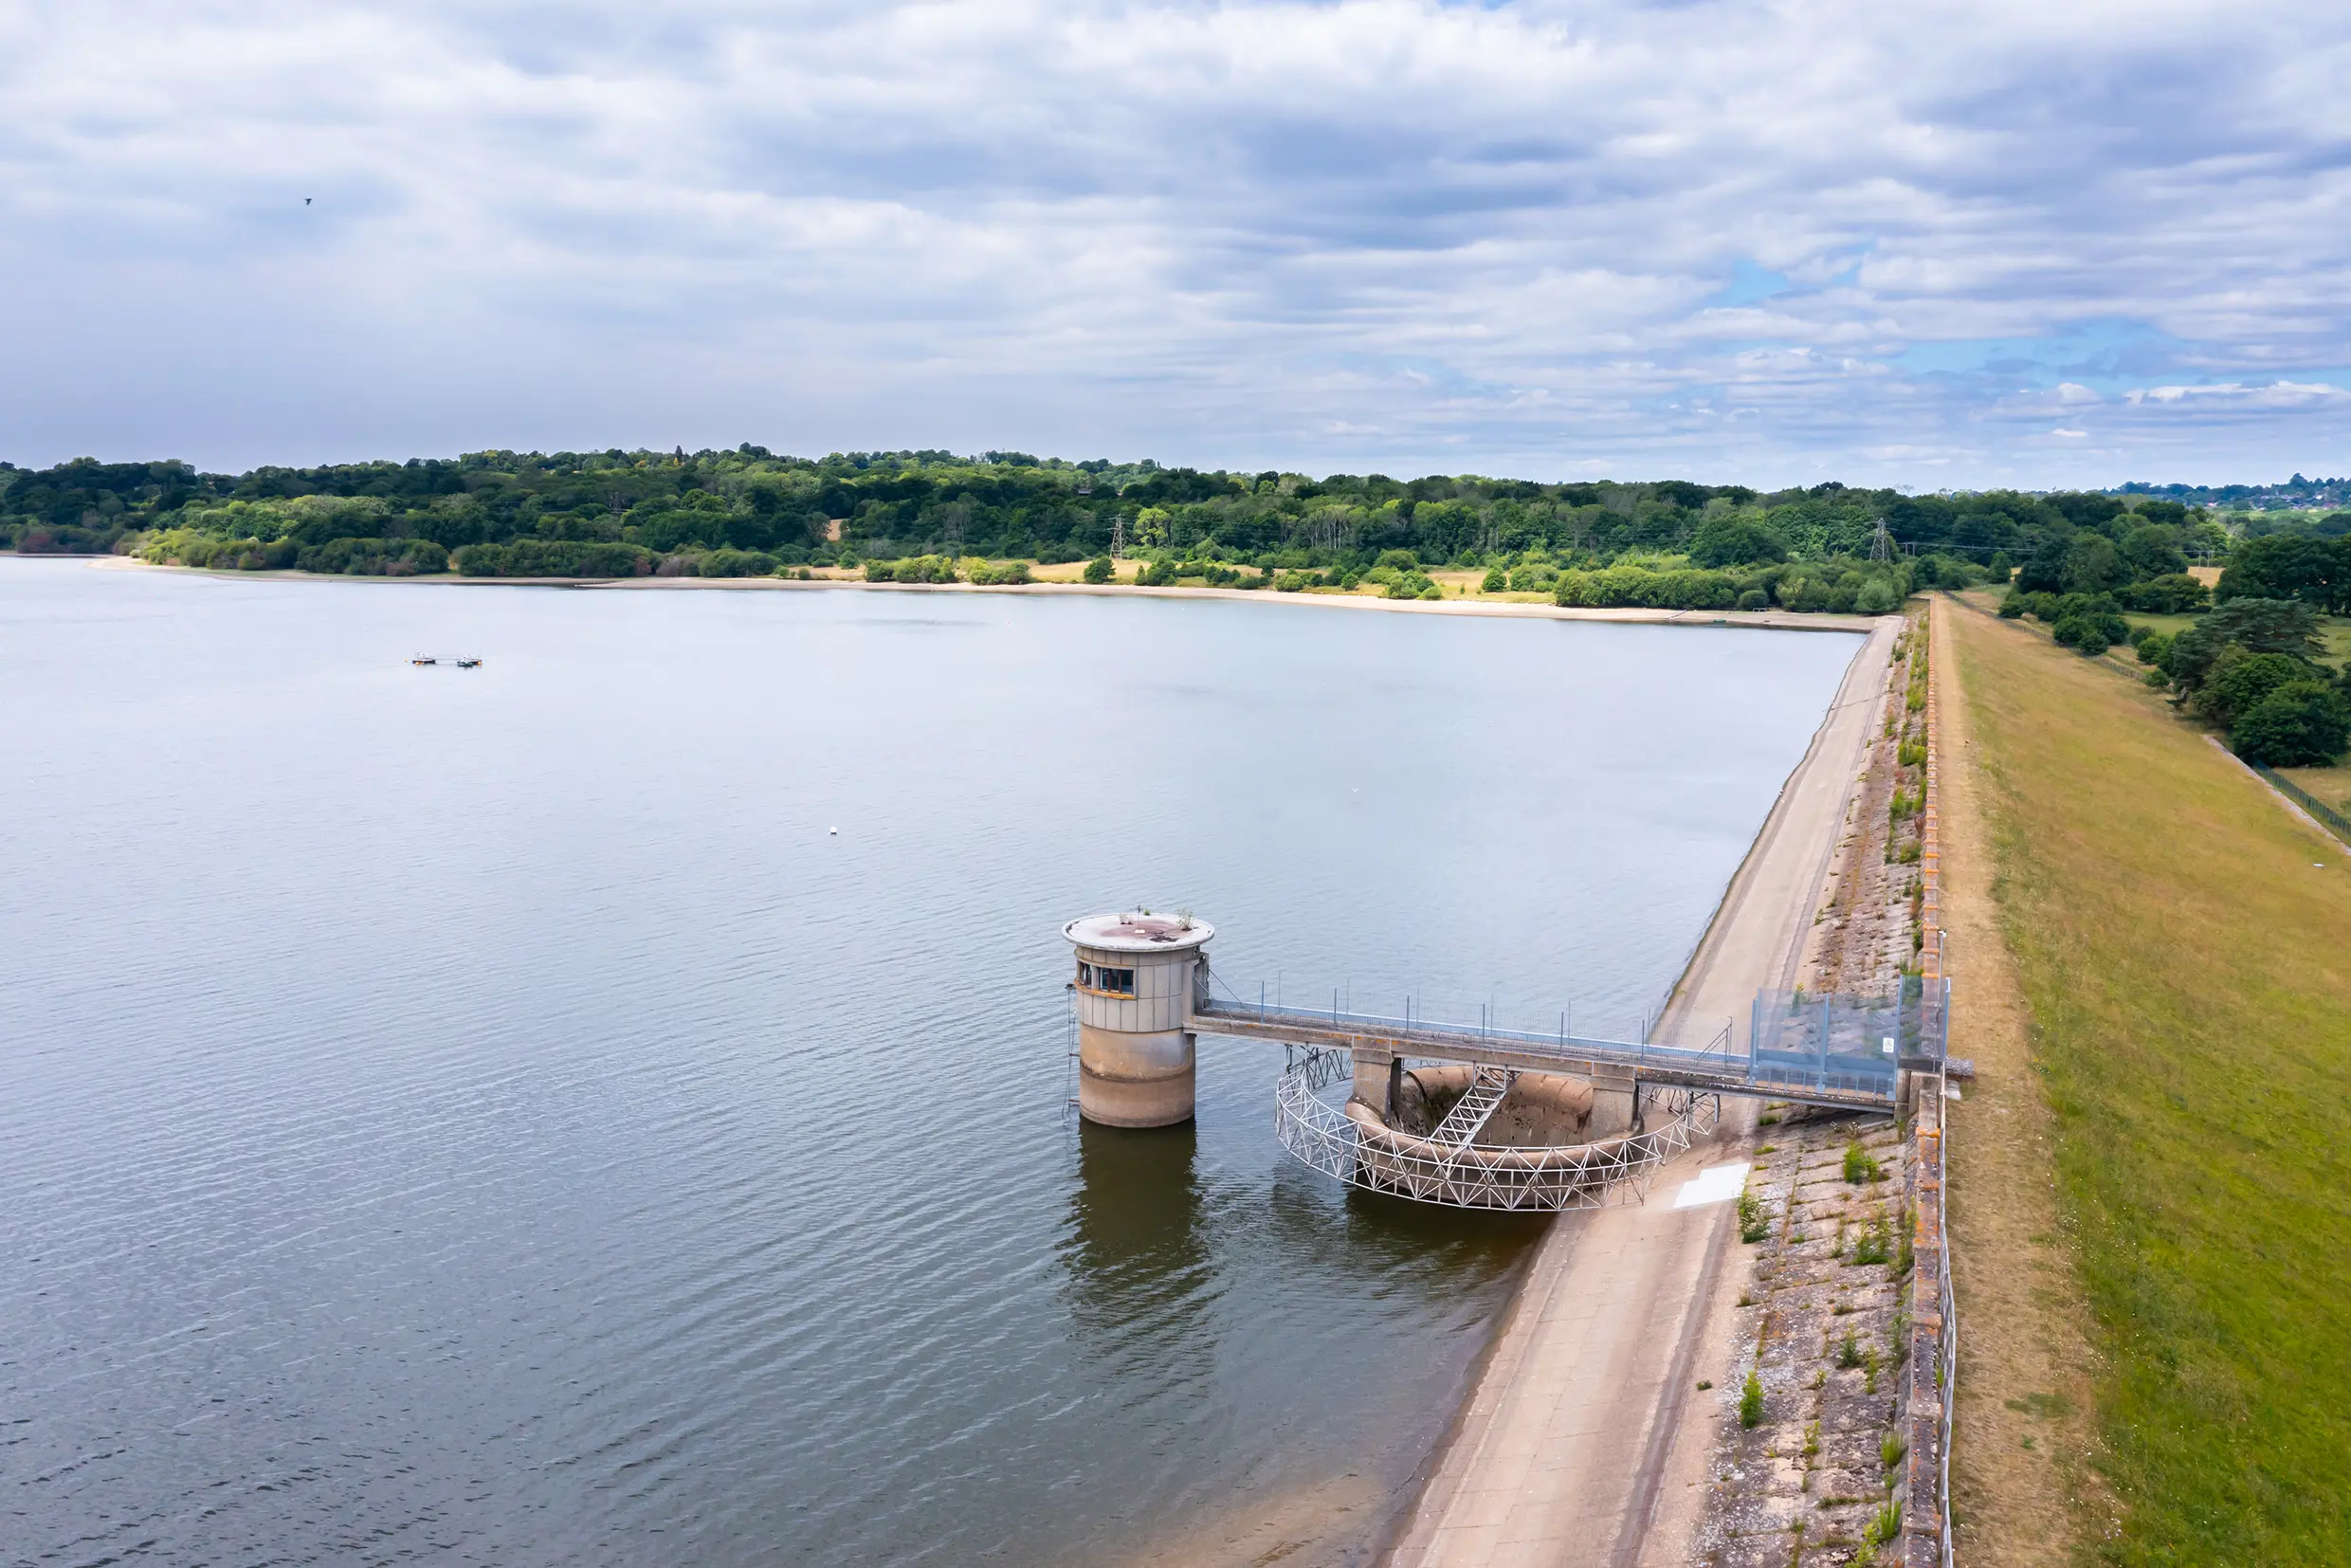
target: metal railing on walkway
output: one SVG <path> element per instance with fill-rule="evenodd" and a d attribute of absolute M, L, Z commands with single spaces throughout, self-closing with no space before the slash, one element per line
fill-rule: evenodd
<path fill-rule="evenodd" d="M 1228 1032 L 1333 1050 L 1375 1041 L 1402 1055 L 1528 1070 L 1624 1070 L 1645 1081 L 1670 1083 L 1713 1093 L 1797 1100 L 1835 1107 L 1886 1111 L 1894 1105 L 1900 1070 L 1941 1067 L 1947 1036 L 1948 981 L 1908 975 L 1898 995 L 1884 997 L 1774 991 L 1758 994 L 1743 1051 L 1727 1026 L 1703 1048 L 1573 1034 L 1562 1012 L 1558 1029 L 1546 1031 L 1438 1022 L 1407 1013 L 1401 1016 L 1354 1012 L 1338 1007 L 1309 1010 L 1195 994 L 1193 1023 L 1202 1032 Z"/>

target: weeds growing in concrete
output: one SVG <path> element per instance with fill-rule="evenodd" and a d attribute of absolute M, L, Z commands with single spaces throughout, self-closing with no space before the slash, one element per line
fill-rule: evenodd
<path fill-rule="evenodd" d="M 1849 1143 L 1844 1154 L 1843 1166 L 1843 1177 L 1848 1183 L 1859 1185 L 1876 1182 L 1882 1178 L 1882 1166 L 1869 1154 L 1856 1138 Z"/>
<path fill-rule="evenodd" d="M 1752 1429 L 1760 1423 L 1763 1414 L 1764 1401 L 1763 1392 L 1757 1371 L 1751 1370 L 1745 1379 L 1742 1389 L 1740 1409 L 1740 1418 L 1742 1429 Z"/>

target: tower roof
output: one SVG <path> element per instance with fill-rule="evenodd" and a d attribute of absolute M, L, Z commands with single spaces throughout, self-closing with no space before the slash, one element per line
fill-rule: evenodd
<path fill-rule="evenodd" d="M 1064 935 L 1074 944 L 1107 951 L 1139 953 L 1188 951 L 1205 944 L 1214 934 L 1212 925 L 1187 916 L 1134 911 L 1084 917 L 1066 923 Z"/>

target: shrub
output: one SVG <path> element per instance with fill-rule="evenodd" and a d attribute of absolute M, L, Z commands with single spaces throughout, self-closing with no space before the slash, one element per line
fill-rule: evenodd
<path fill-rule="evenodd" d="M 1554 589 L 1555 602 L 1564 607 L 1688 609 L 1730 609 L 1738 599 L 1738 581 L 1732 574 L 1691 570 L 1661 572 L 1622 564 L 1595 572 L 1570 571 L 1560 574 Z"/>
<path fill-rule="evenodd" d="M 1851 1369 L 1863 1365 L 1863 1356 L 1857 1334 L 1849 1330 L 1844 1336 L 1836 1354 L 1836 1366 L 1841 1369 Z"/>
<path fill-rule="evenodd" d="M 871 582 L 884 582 L 896 580 L 896 563 L 887 561 L 868 560 L 865 565 L 864 573 L 866 580 Z"/>
<path fill-rule="evenodd" d="M 1375 561 L 1375 568 L 1385 568 L 1402 572 L 1416 571 L 1421 563 L 1415 552 L 1410 549 L 1396 548 L 1381 552 Z"/>
<path fill-rule="evenodd" d="M 1832 585 L 1817 577 L 1798 579 L 1783 578 L 1778 588 L 1778 594 L 1782 608 L 1800 612 L 1819 612 L 1833 610 L 1834 594 Z"/>
<path fill-rule="evenodd" d="M 1481 585 L 1481 593 L 1497 593 L 1507 591 L 1508 580 L 1504 573 L 1499 567 L 1486 571 Z"/>
<path fill-rule="evenodd" d="M 1274 586 L 1278 592 L 1294 593 L 1319 585 L 1320 579 L 1318 574 L 1309 572 L 1286 571 L 1279 574 Z"/>
<path fill-rule="evenodd" d="M 1398 571 L 1387 589 L 1386 596 L 1392 599 L 1412 599 L 1439 596 L 1431 592 L 1435 587 L 1430 578 L 1416 571 Z"/>
<path fill-rule="evenodd" d="M 2129 628 L 2126 619 L 2113 611 L 2085 608 L 2061 613 L 2051 629 L 2057 643 L 2087 656 L 2096 656 L 2127 638 Z"/>
<path fill-rule="evenodd" d="M 1881 1179 L 1882 1172 L 1879 1162 L 1869 1156 L 1857 1139 L 1848 1142 L 1843 1158 L 1843 1176 L 1848 1183 L 1858 1184 L 1873 1183 Z"/>
<path fill-rule="evenodd" d="M 1900 596 L 1890 582 L 1881 577 L 1870 577 L 1856 593 L 1853 605 L 1854 612 L 1872 615 L 1888 613 L 1897 609 L 1900 603 Z"/>
<path fill-rule="evenodd" d="M 2294 681 L 2282 685 L 2258 701 L 2237 721 L 2231 734 L 2231 746 L 2246 760 L 2272 767 L 2332 765 L 2351 744 L 2351 719 L 2340 695 L 2317 681 Z"/>
<path fill-rule="evenodd" d="M 1029 563 L 1024 560 L 1012 560 L 1000 563 L 975 561 L 968 568 L 968 579 L 975 585 L 999 586 L 1025 584 L 1033 580 Z"/>
<path fill-rule="evenodd" d="M 1771 601 L 1769 592 L 1759 587 L 1740 592 L 1736 601 L 1736 609 L 1746 611 L 1763 611 L 1769 608 Z"/>
<path fill-rule="evenodd" d="M 1769 1235 L 1769 1214 L 1762 1201 L 1751 1193 L 1742 1192 L 1737 1202 L 1741 1242 L 1754 1245 L 1762 1241 Z"/>
<path fill-rule="evenodd" d="M 1111 581 L 1115 574 L 1115 566 L 1108 556 L 1098 556 L 1088 562 L 1083 574 L 1084 581 L 1090 584 L 1102 584 Z"/>
<path fill-rule="evenodd" d="M 731 549 L 718 549 L 705 554 L 700 561 L 700 576 L 715 578 L 773 575 L 780 564 L 775 556 L 763 552 L 747 552 Z"/>
<path fill-rule="evenodd" d="M 439 573 L 448 569 L 448 554 L 442 545 L 423 538 L 389 539 L 371 538 L 338 538 L 316 546 L 299 548 L 292 564 L 303 571 L 330 574 L 404 575 Z M 244 566 L 244 546 L 235 544 L 217 545 L 208 565 L 226 568 Z"/>
<path fill-rule="evenodd" d="M 650 574 L 657 559 L 651 553 L 626 543 L 522 539 L 506 545 L 474 544 L 462 547 L 456 554 L 455 570 L 462 574 L 476 576 L 519 576 L 613 577 Z"/>
<path fill-rule="evenodd" d="M 1752 1429 L 1760 1423 L 1764 1411 L 1764 1396 L 1758 1373 L 1752 1369 L 1746 1376 L 1742 1388 L 1740 1408 L 1740 1421 L 1742 1429 Z"/>

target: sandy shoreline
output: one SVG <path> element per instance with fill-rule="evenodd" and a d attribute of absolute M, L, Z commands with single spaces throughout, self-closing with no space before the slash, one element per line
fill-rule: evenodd
<path fill-rule="evenodd" d="M 837 578 L 817 579 L 646 577 L 622 579 L 538 577 L 465 577 L 449 574 L 408 576 L 335 576 L 288 571 L 240 572 L 155 565 L 125 556 L 29 557 L 88 560 L 94 569 L 177 574 L 218 580 L 384 586 L 544 588 L 601 592 L 836 592 L 1134 597 L 1215 599 L 1390 612 L 1649 624 L 1719 626 L 1801 631 L 1869 632 L 1878 621 L 1868 616 L 1763 611 L 1570 608 L 1520 602 L 1466 599 L 1393 600 L 1358 593 L 1282 593 L 1275 591 L 1042 582 L 1020 585 L 901 584 Z"/>

